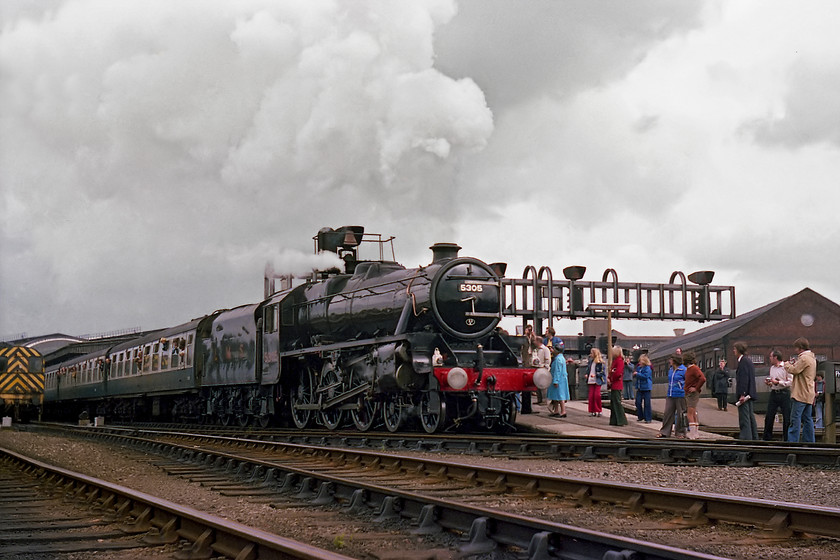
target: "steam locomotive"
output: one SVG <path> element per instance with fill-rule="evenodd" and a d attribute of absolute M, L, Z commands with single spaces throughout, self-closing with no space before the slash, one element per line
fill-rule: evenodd
<path fill-rule="evenodd" d="M 503 265 L 458 256 L 459 246 L 447 242 L 432 245 L 432 263 L 411 269 L 385 258 L 389 248 L 393 258 L 393 239 L 365 233 L 363 227 L 347 226 L 336 229 L 323 228 L 314 238 L 316 253 L 327 251 L 339 257 L 342 267 L 314 273 L 296 286 L 290 277 L 281 277 L 281 290 L 274 290 L 277 277 L 267 272 L 265 300 L 214 313 L 173 327 L 149 333 L 103 350 L 51 365 L 46 371 L 45 408 L 51 414 L 104 416 L 117 420 L 153 419 L 182 422 L 257 423 L 287 422 L 301 429 L 317 424 L 332 430 L 351 425 L 364 432 L 381 424 L 389 431 L 401 430 L 411 418 L 429 433 L 466 426 L 494 430 L 512 429 L 517 411 L 515 397 L 521 392 L 546 388 L 551 380 L 546 368 L 523 367 L 521 356 L 523 337 L 509 336 L 501 327 Z M 361 258 L 361 248 L 373 249 L 374 258 Z"/>

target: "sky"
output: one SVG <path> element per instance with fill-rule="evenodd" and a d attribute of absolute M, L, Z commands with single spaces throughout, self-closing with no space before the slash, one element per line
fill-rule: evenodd
<path fill-rule="evenodd" d="M 60 332 L 76 335 L 175 325 L 213 311 L 262 300 L 264 266 L 297 274 L 329 264 L 329 258 L 312 256 L 313 237 L 320 228 L 362 224 L 368 231 L 395 236 L 396 259 L 409 267 L 429 264 L 435 242 L 457 242 L 462 255 L 509 263 L 508 276 L 518 276 L 525 267 L 585 265 L 589 281 L 613 267 L 622 282 L 667 282 L 673 271 L 715 270 L 714 284 L 735 286 L 738 313 L 745 312 L 808 288 L 840 303 L 840 52 L 840 7 L 833 1 L 734 0 L 697 2 L 580 0 L 511 2 L 500 0 L 355 1 L 205 0 L 9 0 L 0 4 L 0 339 Z M 624 321 L 613 326 L 629 334 L 670 334 L 675 326 L 694 330 L 702 325 Z M 579 332 L 579 323 L 560 323 L 559 333 Z"/>

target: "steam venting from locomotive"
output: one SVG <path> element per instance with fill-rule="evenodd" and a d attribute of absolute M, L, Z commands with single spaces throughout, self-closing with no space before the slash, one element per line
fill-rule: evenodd
<path fill-rule="evenodd" d="M 344 263 L 344 272 L 348 274 L 353 274 L 358 258 L 358 248 L 362 241 L 364 234 L 364 227 L 360 226 L 346 226 L 336 229 L 327 227 L 320 229 L 316 237 L 316 252 L 328 251 L 337 254 Z"/>

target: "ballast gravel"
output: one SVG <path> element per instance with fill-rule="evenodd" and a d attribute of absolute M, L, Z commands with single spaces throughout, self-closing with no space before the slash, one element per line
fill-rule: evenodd
<path fill-rule="evenodd" d="M 162 458 L 115 445 L 6 429 L 0 432 L 0 446 L 72 470 L 119 484 L 229 519 L 356 558 L 389 560 L 399 558 L 453 558 L 457 536 L 444 537 L 427 552 L 428 543 L 395 530 L 371 527 L 351 518 L 336 522 L 334 516 L 324 516 L 298 508 L 278 508 L 241 497 L 228 497 L 178 477 L 168 475 L 154 464 Z M 506 469 L 693 491 L 840 508 L 840 469 L 781 466 L 749 467 L 701 467 L 629 462 L 596 462 L 455 455 L 432 453 L 411 453 L 430 459 L 483 465 Z M 723 524 L 687 529 L 675 529 L 665 514 L 626 514 L 612 506 L 574 507 L 549 498 L 538 501 L 500 495 L 497 499 L 481 505 L 577 526 L 698 551 L 717 556 L 742 559 L 764 558 L 800 560 L 840 558 L 840 540 L 821 538 L 793 538 L 781 540 L 763 540 L 760 532 L 749 528 Z M 103 560 L 125 560 L 136 557 L 136 551 L 60 556 L 62 560 L 98 559 Z M 171 558 L 175 546 L 144 551 L 142 558 Z"/>

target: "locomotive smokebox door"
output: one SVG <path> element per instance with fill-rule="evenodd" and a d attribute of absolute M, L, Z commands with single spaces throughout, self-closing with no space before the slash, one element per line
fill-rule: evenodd
<path fill-rule="evenodd" d="M 431 288 L 431 301 L 433 314 L 443 330 L 451 335 L 467 339 L 477 339 L 489 334 L 501 320 L 501 283 L 499 278 L 487 264 L 472 258 L 456 258 L 444 264 L 433 280 Z"/>

